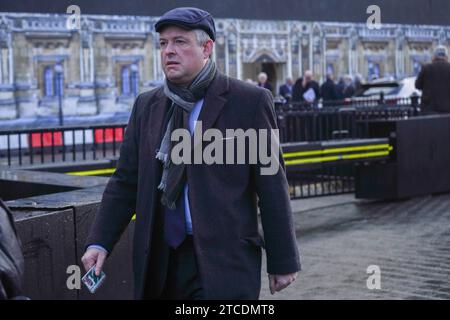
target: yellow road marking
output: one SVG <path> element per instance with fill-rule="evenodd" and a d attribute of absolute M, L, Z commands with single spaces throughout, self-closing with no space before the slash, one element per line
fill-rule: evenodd
<path fill-rule="evenodd" d="M 311 163 L 318 163 L 334 161 L 341 160 L 355 159 L 362 158 L 368 158 L 372 157 L 385 156 L 389 155 L 389 151 L 380 151 L 378 152 L 373 152 L 357 154 L 343 155 L 323 157 L 312 158 L 292 160 L 285 161 L 285 166 L 291 165 Z"/>
<path fill-rule="evenodd" d="M 380 144 L 376 145 L 370 145 L 350 147 L 333 148 L 321 150 L 306 151 L 296 152 L 290 152 L 284 153 L 283 157 L 286 158 L 298 157 L 303 156 L 314 155 L 334 153 L 343 152 L 348 152 L 366 150 L 388 149 L 391 150 L 391 146 L 387 144 Z"/>
<path fill-rule="evenodd" d="M 113 168 L 109 168 L 107 169 L 101 169 L 93 170 L 83 171 L 67 172 L 66 174 L 70 175 L 81 176 L 98 175 L 103 174 L 108 174 L 115 173 L 113 172 L 117 169 Z"/>

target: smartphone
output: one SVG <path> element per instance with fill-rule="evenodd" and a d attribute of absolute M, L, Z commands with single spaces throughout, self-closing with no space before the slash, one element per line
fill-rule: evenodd
<path fill-rule="evenodd" d="M 90 292 L 93 293 L 101 286 L 104 281 L 106 277 L 105 273 L 102 270 L 100 274 L 98 277 L 95 273 L 95 266 L 96 268 L 95 264 L 81 279 L 82 281 Z"/>

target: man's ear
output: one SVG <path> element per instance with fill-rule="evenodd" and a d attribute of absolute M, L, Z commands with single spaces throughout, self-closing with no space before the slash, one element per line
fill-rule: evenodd
<path fill-rule="evenodd" d="M 205 59 L 210 57 L 212 55 L 214 47 L 214 41 L 210 39 L 209 40 L 208 39 L 204 45 L 203 49 L 204 57 Z"/>

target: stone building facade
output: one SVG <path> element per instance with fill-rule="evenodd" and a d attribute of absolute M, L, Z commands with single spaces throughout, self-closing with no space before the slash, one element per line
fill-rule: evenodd
<path fill-rule="evenodd" d="M 64 115 L 91 115 L 129 111 L 137 94 L 160 85 L 164 78 L 160 65 L 158 37 L 154 30 L 155 17 L 82 15 L 79 29 L 67 29 L 68 15 L 0 13 L 0 119 L 30 118 L 57 115 L 60 95 L 61 93 Z M 332 73 L 336 76 L 361 74 L 364 79 L 390 76 L 398 79 L 418 74 L 422 64 L 430 61 L 434 47 L 440 43 L 450 48 L 450 27 L 383 24 L 380 30 L 369 30 L 365 24 L 291 21 L 269 21 L 226 19 L 216 19 L 217 39 L 213 57 L 221 71 L 228 75 L 244 80 L 249 78 L 255 80 L 260 71 L 268 73 L 270 81 L 275 89 L 289 76 L 295 79 L 301 76 L 305 70 L 312 69 L 317 80 L 322 81 L 326 73 Z"/>

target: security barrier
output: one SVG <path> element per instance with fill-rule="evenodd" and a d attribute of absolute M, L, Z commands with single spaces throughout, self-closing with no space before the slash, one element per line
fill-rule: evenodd
<path fill-rule="evenodd" d="M 102 287 L 93 296 L 81 285 L 76 289 L 74 278 L 85 273 L 80 260 L 85 249 L 84 244 L 101 200 L 103 191 L 108 179 L 100 177 L 73 177 L 69 175 L 54 173 L 6 169 L 0 171 L 1 194 L 13 185 L 20 182 L 21 188 L 17 188 L 6 203 L 12 212 L 21 242 L 25 262 L 24 295 L 32 299 L 133 299 L 132 260 L 132 241 L 134 229 L 134 221 L 132 220 L 107 262 L 104 269 L 108 279 Z"/>
<path fill-rule="evenodd" d="M 374 137 L 390 137 L 394 150 L 388 163 L 367 163 L 356 168 L 356 198 L 385 198 L 397 199 L 450 191 L 450 114 L 415 117 L 411 119 L 383 121 L 379 120 L 367 121 L 369 136 Z"/>
<path fill-rule="evenodd" d="M 119 124 L 115 125 L 83 126 L 71 126 L 48 129 L 6 130 L 0 131 L 0 165 L 14 166 L 18 166 L 71 161 L 90 160 L 112 157 L 116 156 L 119 147 L 123 139 L 125 124 Z"/>

